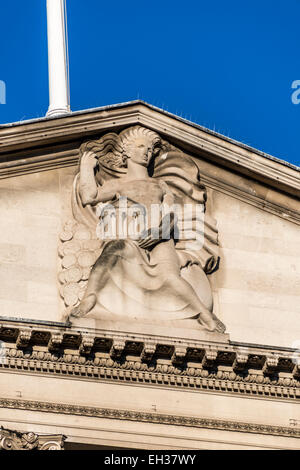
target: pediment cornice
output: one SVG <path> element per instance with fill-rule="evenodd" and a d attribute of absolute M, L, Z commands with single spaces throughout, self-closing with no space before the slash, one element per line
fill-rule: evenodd
<path fill-rule="evenodd" d="M 7 320 L 2 319 L 0 326 L 0 339 L 2 346 L 0 350 L 0 373 L 38 374 L 68 378 L 72 380 L 103 381 L 171 389 L 184 388 L 189 390 L 275 400 L 298 401 L 300 397 L 300 367 L 299 350 L 241 343 L 210 342 L 201 340 L 176 339 L 152 335 L 118 333 L 114 331 L 100 330 L 89 331 L 85 328 L 76 328 L 60 323 L 52 324 L 47 322 Z"/>
<path fill-rule="evenodd" d="M 220 191 L 292 222 L 300 223 L 300 213 L 297 206 L 300 193 L 300 169 L 292 165 L 240 143 L 140 101 L 135 101 L 122 104 L 73 113 L 69 116 L 57 118 L 45 118 L 0 126 L 0 179 L 41 171 L 76 165 L 79 157 L 79 148 L 82 140 L 88 137 L 98 136 L 109 131 L 117 131 L 128 126 L 139 124 L 158 132 L 163 138 L 199 160 L 203 180 L 207 187 Z M 223 181 L 219 174 L 207 173 L 201 166 L 201 162 L 205 161 L 232 174 L 232 181 Z M 263 195 L 244 184 L 239 186 L 237 178 L 242 177 L 271 189 L 272 194 Z M 279 195 L 274 197 L 274 192 Z"/>
<path fill-rule="evenodd" d="M 300 189 L 300 169 L 297 167 L 233 140 L 160 109 L 140 101 L 135 101 L 127 103 L 74 113 L 66 117 L 56 118 L 45 118 L 0 126 L 0 155 L 5 154 L 6 160 L 10 160 L 8 153 L 22 149 L 46 146 L 50 144 L 56 144 L 84 138 L 90 135 L 117 129 L 130 125 L 141 124 L 154 130 L 174 142 L 185 150 L 201 156 L 207 155 L 211 160 L 250 176 L 266 179 L 286 188 L 288 192 L 296 194 Z"/>

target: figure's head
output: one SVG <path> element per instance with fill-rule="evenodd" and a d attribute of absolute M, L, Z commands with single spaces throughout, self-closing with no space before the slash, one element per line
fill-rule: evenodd
<path fill-rule="evenodd" d="M 123 156 L 125 160 L 130 159 L 136 163 L 146 167 L 148 167 L 153 156 L 156 155 L 160 148 L 161 144 L 161 140 L 158 134 L 143 127 L 139 126 L 137 126 L 124 130 L 120 136 L 122 141 L 123 147 Z"/>

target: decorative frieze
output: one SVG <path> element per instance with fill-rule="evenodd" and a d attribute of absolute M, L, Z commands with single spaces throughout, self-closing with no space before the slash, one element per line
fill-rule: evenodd
<path fill-rule="evenodd" d="M 139 334 L 129 335 L 113 332 L 74 330 L 64 327 L 59 330 L 57 326 L 45 328 L 32 324 L 32 328 L 27 330 L 20 322 L 9 327 L 6 323 L 0 326 L 0 338 L 3 342 L 1 353 L 0 371 L 24 373 L 33 373 L 68 377 L 72 379 L 101 380 L 174 388 L 188 388 L 196 390 L 209 391 L 275 399 L 296 400 L 300 399 L 300 378 L 299 363 L 295 359 L 295 352 L 276 349 L 272 350 L 249 345 L 221 343 L 210 344 L 204 341 L 196 340 L 191 341 Z"/>
<path fill-rule="evenodd" d="M 199 428 L 229 431 L 235 431 L 245 433 L 249 433 L 299 438 L 300 436 L 300 429 L 293 425 L 289 427 L 267 425 L 243 422 L 219 420 L 215 419 L 191 417 L 192 416 L 178 416 L 155 413 L 126 410 L 101 408 L 41 402 L 6 399 L 0 399 L 0 407 L 11 409 L 18 409 L 43 412 L 48 412 L 62 414 L 111 419 L 150 423 Z M 64 436 L 57 436 L 57 440 L 61 439 L 61 448 L 63 445 Z M 46 441 L 45 448 L 50 441 L 49 436 L 44 436 Z M 44 449 L 42 445 L 41 450 L 57 450 L 55 449 Z M 58 441 L 53 440 L 53 444 Z"/>
<path fill-rule="evenodd" d="M 84 356 L 78 352 L 73 354 L 68 353 L 62 354 L 52 353 L 45 351 L 32 351 L 31 353 L 13 348 L 7 348 L 3 359 L 0 363 L 0 370 L 22 373 L 33 373 L 59 376 L 74 379 L 80 378 L 89 381 L 104 380 L 118 382 L 174 388 L 182 388 L 203 391 L 212 391 L 226 394 L 230 393 L 261 398 L 296 400 L 300 399 L 300 382 L 290 374 L 281 376 L 277 374 L 273 376 L 263 374 L 261 370 L 245 370 L 238 373 L 234 372 L 232 368 L 215 364 L 213 368 L 205 368 L 197 363 L 192 363 L 177 365 L 170 363 L 161 363 L 157 360 L 150 363 L 143 362 L 138 358 L 134 360 L 124 360 L 120 362 L 118 358 L 113 359 L 105 353 L 98 353 L 94 356 Z"/>

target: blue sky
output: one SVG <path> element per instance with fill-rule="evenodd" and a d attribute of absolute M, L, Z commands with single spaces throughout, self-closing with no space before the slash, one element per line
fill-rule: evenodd
<path fill-rule="evenodd" d="M 249 145 L 300 166 L 299 142 L 300 126 L 300 106 L 292 103 L 292 82 L 300 78 L 300 1 L 262 0 L 241 1 L 237 0 L 187 0 L 183 1 L 171 0 L 136 0 L 105 2 L 98 0 L 67 0 L 70 60 L 71 106 L 73 111 L 132 100 L 139 98 Z M 44 116 L 48 107 L 47 43 L 46 26 L 46 0 L 10 0 L 1 4 L 1 45 L 0 80 L 5 81 L 7 90 L 6 105 L 0 105 L 0 123 L 12 122 Z"/>

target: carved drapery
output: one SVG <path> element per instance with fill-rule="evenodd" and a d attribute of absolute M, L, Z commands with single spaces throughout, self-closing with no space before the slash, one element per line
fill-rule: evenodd
<path fill-rule="evenodd" d="M 201 182 L 199 168 L 192 158 L 161 139 L 158 134 L 142 126 L 132 126 L 119 133 L 110 133 L 82 144 L 79 171 L 74 180 L 72 202 L 73 218 L 65 223 L 60 238 L 59 251 L 62 269 L 59 274 L 60 292 L 67 308 L 63 318 L 86 317 L 112 321 L 133 321 L 196 329 L 202 329 L 224 333 L 226 328 L 213 314 L 213 301 L 211 288 L 206 276 L 218 268 L 218 233 L 215 220 L 206 212 L 206 189 Z M 145 228 L 132 234 L 131 230 L 134 225 L 139 225 L 143 218 Z M 115 210 L 108 222 L 110 226 L 107 233 L 108 208 Z M 160 211 L 157 217 L 153 215 L 158 206 Z M 116 225 L 112 228 L 112 219 Z"/>

